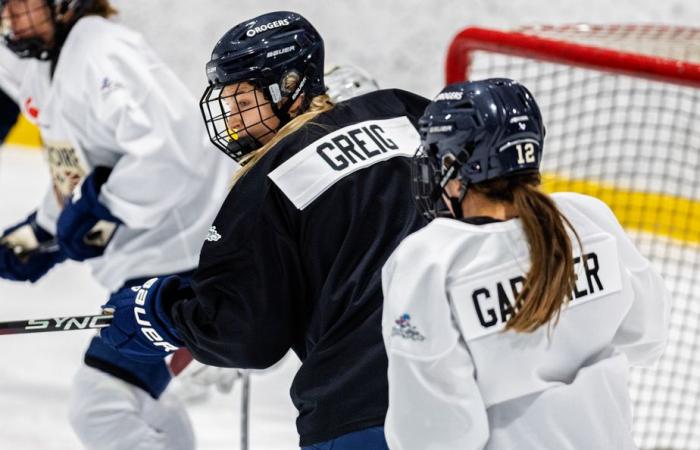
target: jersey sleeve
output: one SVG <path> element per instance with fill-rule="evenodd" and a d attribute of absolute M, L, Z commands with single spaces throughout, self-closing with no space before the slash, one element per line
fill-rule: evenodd
<path fill-rule="evenodd" d="M 218 366 L 244 368 L 266 368 L 281 359 L 290 348 L 297 333 L 303 333 L 306 320 L 297 313 L 305 297 L 304 277 L 297 244 L 285 219 L 293 207 L 268 179 L 261 180 L 256 167 L 234 186 L 215 221 L 210 233 L 213 238 L 206 242 L 201 252 L 199 265 L 193 277 L 194 298 L 176 303 L 171 310 L 173 322 L 195 358 L 203 363 Z"/>
<path fill-rule="evenodd" d="M 0 90 L 4 91 L 15 103 L 19 104 L 19 89 L 24 72 L 26 69 L 27 62 L 20 59 L 11 51 L 3 45 L 0 45 Z"/>
<path fill-rule="evenodd" d="M 446 281 L 449 262 L 438 259 L 433 247 L 425 244 L 435 238 L 431 225 L 405 239 L 387 260 L 382 271 L 382 284 L 384 299 L 382 326 L 383 335 L 387 351 L 421 359 L 435 358 L 451 349 L 459 338 L 459 333 L 451 327 L 451 313 L 446 292 Z"/>
<path fill-rule="evenodd" d="M 489 435 L 485 406 L 476 383 L 472 359 L 453 321 L 445 289 L 446 271 L 442 264 L 425 261 L 425 252 L 413 245 L 421 237 L 420 231 L 403 243 L 385 265 L 382 274 L 384 305 L 382 331 L 389 361 L 389 408 L 386 419 L 385 432 L 390 448 L 399 450 L 437 448 L 483 449 Z"/>
<path fill-rule="evenodd" d="M 465 343 L 455 325 L 446 293 L 447 266 L 443 263 L 429 260 L 431 252 L 416 243 L 431 237 L 425 229 L 408 238 L 392 255 L 384 266 L 382 274 L 384 297 L 384 305 L 382 330 L 389 362 L 389 406 L 385 426 L 385 432 L 390 448 L 403 450 L 437 448 L 482 449 L 489 437 L 486 409 L 476 382 L 473 362 Z"/>
<path fill-rule="evenodd" d="M 646 258 L 639 252 L 610 209 L 604 202 L 594 198 L 581 196 L 585 208 L 591 218 L 595 220 L 616 238 L 622 271 L 633 299 L 631 306 L 612 342 L 613 346 L 625 354 L 632 365 L 649 365 L 655 363 L 664 351 L 668 332 L 670 308 L 670 296 L 663 279 Z"/>
<path fill-rule="evenodd" d="M 636 270 L 628 269 L 627 273 L 629 277 L 634 300 L 630 309 L 617 332 L 612 344 L 627 355 L 631 365 L 653 365 L 662 354 L 665 348 L 668 333 L 670 301 L 670 296 L 662 278 L 651 265 Z"/>
<path fill-rule="evenodd" d="M 38 208 L 37 213 L 36 220 L 39 226 L 46 230 L 53 235 L 56 235 L 57 222 L 61 211 L 58 204 L 52 184 L 46 191 Z"/>
<path fill-rule="evenodd" d="M 405 107 L 406 115 L 413 124 L 418 128 L 418 123 L 428 105 L 430 104 L 430 100 L 413 93 L 399 89 L 394 89 L 393 92 L 397 98 Z"/>
<path fill-rule="evenodd" d="M 388 373 L 389 389 L 389 404 L 385 425 L 385 433 L 389 447 L 397 450 L 450 449 L 483 449 L 490 436 L 486 408 L 476 382 L 473 363 L 464 341 L 460 340 L 445 354 L 435 359 L 421 360 L 390 352 Z"/>
<path fill-rule="evenodd" d="M 202 163 L 201 158 L 210 156 L 200 150 L 206 147 L 204 130 L 195 100 L 167 67 L 150 55 L 145 44 L 138 41 L 129 45 L 124 42 L 110 42 L 103 54 L 90 59 L 84 87 L 91 106 L 85 127 L 86 146 L 99 146 L 91 153 L 113 155 L 104 159 L 116 160 L 109 178 L 101 190 L 100 201 L 130 228 L 139 229 L 151 228 L 157 224 L 180 203 L 184 203 L 195 192 L 200 192 L 192 185 L 206 181 L 206 174 L 201 172 L 210 165 Z"/>

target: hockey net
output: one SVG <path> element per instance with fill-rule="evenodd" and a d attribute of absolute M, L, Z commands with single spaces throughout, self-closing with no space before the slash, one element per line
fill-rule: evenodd
<path fill-rule="evenodd" d="M 650 369 L 633 369 L 631 376 L 635 438 L 642 449 L 700 450 L 700 29 L 657 26 L 604 26 L 573 25 L 530 27 L 511 32 L 474 28 L 465 29 L 456 36 L 449 48 L 446 69 L 448 83 L 496 76 L 517 79 L 532 91 L 541 108 L 547 131 L 543 158 L 544 188 L 549 191 L 575 191 L 599 197 L 611 207 L 638 247 L 662 273 L 672 294 L 671 316 L 668 347 L 658 365 Z"/>

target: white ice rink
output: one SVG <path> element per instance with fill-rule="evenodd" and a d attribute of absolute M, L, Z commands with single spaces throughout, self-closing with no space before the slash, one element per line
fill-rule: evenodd
<path fill-rule="evenodd" d="M 696 0 L 585 0 L 238 0 L 115 0 L 121 11 L 120 20 L 144 33 L 147 39 L 184 80 L 193 93 L 199 95 L 204 87 L 204 64 L 216 39 L 235 23 L 270 10 L 294 10 L 306 15 L 326 38 L 327 60 L 334 63 L 350 62 L 360 65 L 376 76 L 382 86 L 408 89 L 430 97 L 439 90 L 443 81 L 443 60 L 449 40 L 462 28 L 469 25 L 512 27 L 528 24 L 588 23 L 653 23 L 697 26 L 700 21 L 700 2 Z M 30 450 L 79 449 L 80 445 L 67 423 L 67 403 L 71 378 L 79 365 L 91 331 L 0 336 L 0 450 Z M 106 298 L 106 292 L 95 283 L 86 267 L 68 261 L 34 286 L 0 281 L 0 321 L 95 313 Z M 289 387 L 298 362 L 290 357 L 281 366 L 271 371 L 252 376 L 251 450 L 296 449 L 298 439 L 294 426 L 295 413 L 289 398 Z M 0 230 L 24 218 L 38 203 L 48 184 L 48 172 L 40 152 L 0 148 Z M 232 394 L 224 395 L 213 392 L 209 402 L 189 406 L 200 450 L 239 449 L 239 392 L 236 386 Z"/>

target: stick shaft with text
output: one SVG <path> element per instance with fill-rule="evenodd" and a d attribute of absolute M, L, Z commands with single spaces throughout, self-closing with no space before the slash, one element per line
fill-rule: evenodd
<path fill-rule="evenodd" d="M 0 322 L 0 335 L 21 334 L 44 332 L 66 331 L 103 328 L 109 326 L 113 317 L 111 314 L 99 314 L 101 315 L 73 316 L 59 317 L 44 319 L 34 319 L 5 322 Z"/>

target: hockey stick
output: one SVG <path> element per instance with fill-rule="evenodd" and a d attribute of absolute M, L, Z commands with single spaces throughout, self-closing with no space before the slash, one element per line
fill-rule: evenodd
<path fill-rule="evenodd" d="M 46 242 L 40 243 L 38 247 L 29 250 L 25 249 L 20 246 L 17 246 L 12 249 L 16 256 L 22 261 L 26 262 L 29 258 L 35 254 L 48 253 L 55 252 L 59 250 L 59 246 L 55 239 Z"/>
<path fill-rule="evenodd" d="M 241 402 L 240 439 L 240 450 L 249 450 L 249 423 L 250 401 L 250 373 L 246 370 L 242 378 Z"/>
<path fill-rule="evenodd" d="M 111 322 L 113 316 L 109 314 L 99 314 L 101 315 L 60 317 L 44 319 L 34 319 L 6 322 L 0 322 L 0 335 L 21 334 L 42 332 L 65 331 L 89 329 L 97 329 L 107 327 Z"/>

